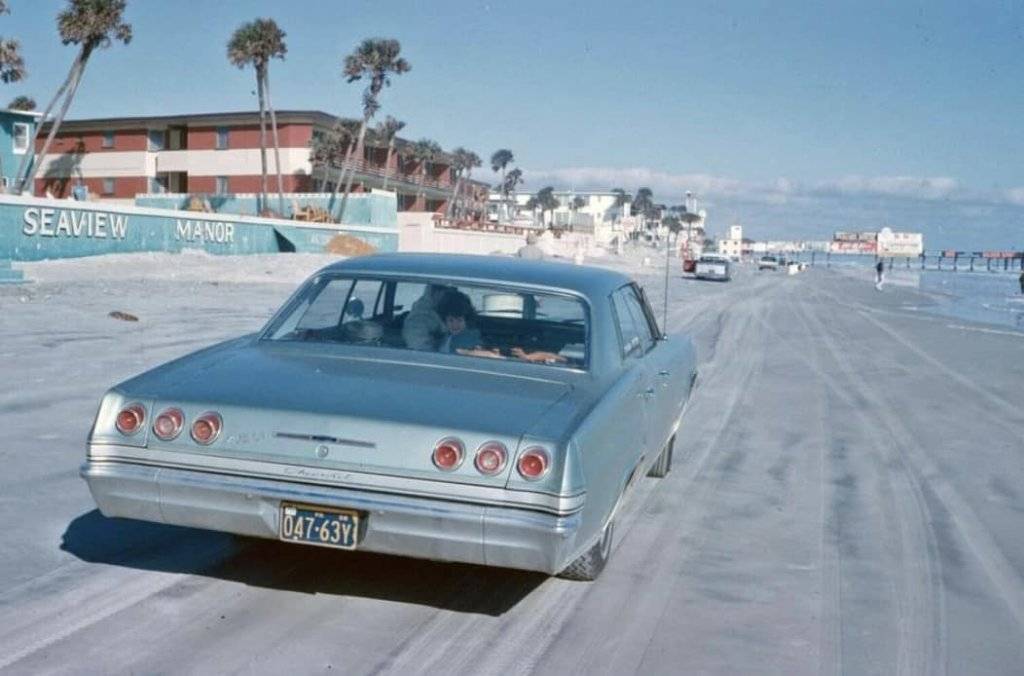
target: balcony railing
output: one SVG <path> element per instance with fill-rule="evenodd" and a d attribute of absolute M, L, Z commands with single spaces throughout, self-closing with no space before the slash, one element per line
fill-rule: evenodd
<path fill-rule="evenodd" d="M 384 167 L 377 163 L 370 162 L 362 158 L 355 158 L 351 161 L 351 165 L 358 172 L 375 176 L 382 178 L 387 174 L 390 181 L 397 181 L 445 190 L 451 189 L 453 184 L 446 174 L 444 179 L 439 180 L 428 175 L 424 177 L 419 171 L 409 172 L 403 172 L 397 169 L 386 171 Z"/>

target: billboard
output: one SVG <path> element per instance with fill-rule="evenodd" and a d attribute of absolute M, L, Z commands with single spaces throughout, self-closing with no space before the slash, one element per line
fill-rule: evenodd
<path fill-rule="evenodd" d="M 831 253 L 848 254 L 875 254 L 877 250 L 877 242 L 873 241 L 851 240 L 833 240 L 829 245 L 829 250 Z"/>
<path fill-rule="evenodd" d="M 924 249 L 922 233 L 908 232 L 895 232 L 888 228 L 884 228 L 878 233 L 877 242 L 877 255 L 895 257 L 916 257 L 922 254 Z"/>
<path fill-rule="evenodd" d="M 846 232 L 839 231 L 834 232 L 833 241 L 836 242 L 873 242 L 877 240 L 878 233 L 874 232 Z"/>

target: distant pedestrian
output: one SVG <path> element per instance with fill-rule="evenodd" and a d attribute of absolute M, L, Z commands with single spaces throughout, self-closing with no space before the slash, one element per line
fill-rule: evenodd
<path fill-rule="evenodd" d="M 875 286 L 877 290 L 881 290 L 884 277 L 884 265 L 883 260 L 879 259 L 875 267 L 876 275 L 876 279 Z"/>
<path fill-rule="evenodd" d="M 1021 292 L 1022 295 L 1024 295 L 1024 271 L 1022 271 L 1021 276 L 1020 274 L 1019 280 Z"/>
<path fill-rule="evenodd" d="M 537 245 L 538 239 L 535 233 L 528 233 L 526 240 L 526 245 L 520 248 L 517 253 L 517 257 L 528 260 L 541 260 L 545 258 L 545 252 Z"/>

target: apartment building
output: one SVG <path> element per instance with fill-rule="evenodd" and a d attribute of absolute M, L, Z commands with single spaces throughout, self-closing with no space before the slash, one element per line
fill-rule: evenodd
<path fill-rule="evenodd" d="M 65 197 L 76 183 L 83 182 L 93 196 L 106 200 L 132 202 L 137 194 L 157 193 L 228 194 L 257 193 L 260 189 L 260 137 L 258 112 L 236 112 L 160 116 L 103 118 L 64 121 L 35 181 L 35 194 Z M 361 157 L 355 158 L 354 191 L 364 191 L 385 186 L 397 193 L 399 210 L 444 213 L 456 182 L 451 157 L 445 154 L 430 162 L 419 163 L 404 151 L 412 144 L 404 139 L 396 139 L 396 150 L 388 161 L 387 149 L 367 145 Z M 359 121 L 342 119 L 317 111 L 277 111 L 279 153 L 285 193 L 312 193 L 324 187 L 324 167 L 310 161 L 310 144 L 315 135 L 326 134 L 340 122 L 355 126 Z M 274 150 L 268 130 L 268 191 L 277 191 Z M 473 182 L 467 187 L 472 199 L 486 203 L 486 186 Z M 48 129 L 44 128 L 35 146 L 38 153 Z M 327 175 L 332 182 L 337 174 L 336 169 Z"/>

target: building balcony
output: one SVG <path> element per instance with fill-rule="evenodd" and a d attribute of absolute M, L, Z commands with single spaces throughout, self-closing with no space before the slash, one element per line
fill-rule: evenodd
<path fill-rule="evenodd" d="M 398 169 L 385 170 L 385 167 L 378 163 L 359 158 L 351 161 L 357 173 L 382 178 L 387 174 L 390 181 L 398 181 L 408 184 L 446 190 L 450 190 L 454 185 L 446 171 L 443 178 L 439 179 L 428 176 L 424 177 L 419 171 L 405 172 Z"/>

